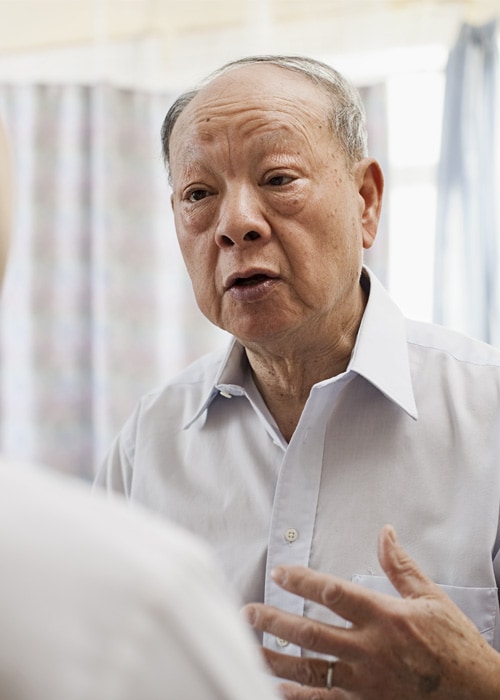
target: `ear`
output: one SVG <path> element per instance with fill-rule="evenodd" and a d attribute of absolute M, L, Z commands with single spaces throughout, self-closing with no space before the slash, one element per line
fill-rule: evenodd
<path fill-rule="evenodd" d="M 374 244 L 381 212 L 382 200 L 384 185 L 384 180 L 381 168 L 377 161 L 373 159 L 365 158 L 358 162 L 355 167 L 357 184 L 362 206 L 361 219 L 363 234 L 363 246 L 366 250 Z"/>

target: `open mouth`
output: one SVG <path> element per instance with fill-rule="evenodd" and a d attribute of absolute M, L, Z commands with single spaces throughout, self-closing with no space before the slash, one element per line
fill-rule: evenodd
<path fill-rule="evenodd" d="M 268 280 L 274 279 L 264 274 L 256 274 L 245 278 L 239 277 L 234 280 L 232 286 L 251 286 L 259 284 Z"/>
<path fill-rule="evenodd" d="M 241 276 L 236 273 L 227 279 L 225 285 L 225 290 L 234 300 L 242 302 L 254 302 L 259 301 L 268 296 L 280 281 L 279 276 L 257 271 L 253 275 L 249 269 L 247 275 L 243 270 Z"/>

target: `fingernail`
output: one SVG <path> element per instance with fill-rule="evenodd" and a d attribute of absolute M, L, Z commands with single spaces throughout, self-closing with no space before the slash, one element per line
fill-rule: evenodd
<path fill-rule="evenodd" d="M 243 618 L 246 622 L 252 626 L 255 624 L 257 616 L 255 609 L 252 605 L 247 605 L 242 608 L 240 612 Z"/>
<path fill-rule="evenodd" d="M 386 528 L 387 535 L 393 544 L 397 544 L 397 538 L 396 533 L 392 525 L 387 525 Z"/>
<path fill-rule="evenodd" d="M 285 584 L 288 577 L 286 570 L 282 567 L 276 567 L 272 569 L 271 574 L 273 581 L 280 585 Z"/>

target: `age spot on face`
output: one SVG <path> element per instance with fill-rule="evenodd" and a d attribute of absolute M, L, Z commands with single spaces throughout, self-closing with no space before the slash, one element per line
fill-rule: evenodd
<path fill-rule="evenodd" d="M 422 675 L 419 679 L 419 689 L 425 696 L 434 692 L 439 688 L 441 683 L 441 677 L 437 674 L 433 674 L 431 675 Z"/>

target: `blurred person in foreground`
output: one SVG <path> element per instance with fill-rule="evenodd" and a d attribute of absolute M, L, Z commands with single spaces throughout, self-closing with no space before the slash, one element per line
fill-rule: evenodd
<path fill-rule="evenodd" d="M 486 642 L 500 649 L 500 617 L 497 585 L 500 577 L 500 353 L 491 347 L 435 325 L 408 321 L 363 261 L 363 251 L 374 244 L 382 204 L 383 176 L 378 163 L 369 156 L 363 110 L 357 91 L 335 69 L 302 57 L 253 57 L 227 64 L 195 89 L 179 97 L 168 112 L 161 133 L 172 189 L 171 199 L 178 239 L 200 309 L 212 322 L 233 335 L 227 350 L 203 357 L 159 389 L 145 396 L 118 436 L 95 481 L 203 535 L 210 542 L 225 573 L 243 603 L 262 602 L 293 616 L 289 627 L 259 622 L 268 655 L 286 651 L 289 677 L 318 651 L 334 653 L 340 664 L 325 673 L 329 698 L 423 698 L 478 697 L 474 667 L 497 658 Z M 376 559 L 377 534 L 386 522 L 393 524 L 405 548 L 441 591 L 435 603 L 427 598 L 397 600 L 387 561 L 394 546 L 383 535 L 382 560 Z M 300 596 L 277 585 L 272 575 L 286 564 L 335 575 L 333 589 L 346 590 L 366 603 L 359 612 L 299 589 Z M 316 619 L 326 640 L 317 645 L 294 631 L 300 617 Z M 422 646 L 429 651 L 432 681 L 412 686 L 411 674 L 427 676 L 427 666 L 418 664 Z M 440 612 L 453 617 L 454 634 L 442 635 Z M 450 669 L 470 655 L 470 662 L 452 678 L 441 661 L 449 659 Z M 402 594 L 414 590 L 402 571 L 397 587 Z M 289 697 L 320 697 L 316 692 L 302 689 Z M 454 654 L 461 638 L 466 652 Z M 401 673 L 400 654 L 410 676 Z M 472 623 L 456 611 L 451 598 Z M 433 640 L 443 645 L 440 656 Z"/>
<path fill-rule="evenodd" d="M 242 623 L 205 547 L 191 536 L 139 508 L 132 509 L 118 497 L 111 501 L 95 493 L 83 484 L 42 467 L 0 458 L 0 699 L 5 700 L 254 700 L 270 700 L 274 697 L 250 633 Z M 0 277 L 5 266 L 10 220 L 11 183 L 6 142 L 0 127 Z"/>

